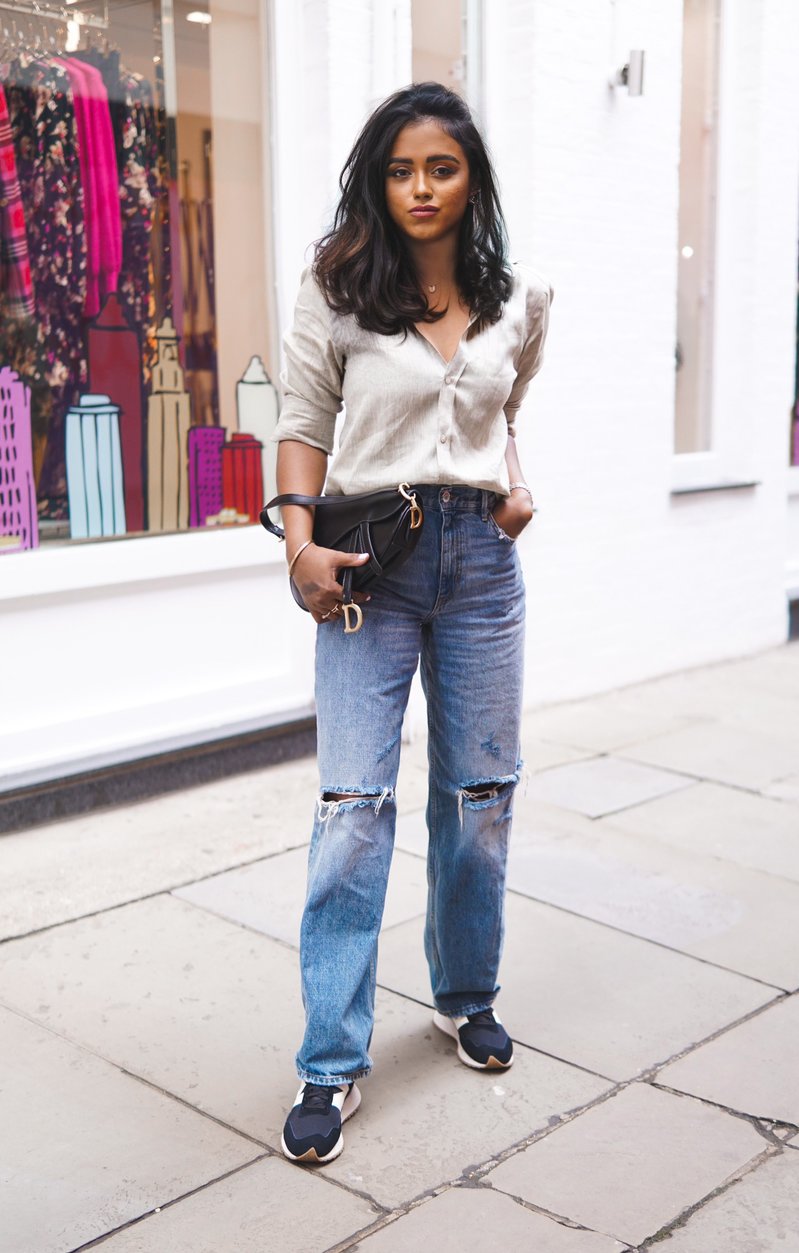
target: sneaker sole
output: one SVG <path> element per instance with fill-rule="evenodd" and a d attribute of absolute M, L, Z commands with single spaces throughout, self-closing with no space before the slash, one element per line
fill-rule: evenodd
<path fill-rule="evenodd" d="M 514 1059 L 513 1055 L 508 1062 L 502 1062 L 491 1055 L 486 1063 L 481 1063 L 470 1057 L 463 1048 L 456 1028 L 453 1019 L 435 1011 L 433 1018 L 433 1023 L 442 1033 L 455 1040 L 457 1047 L 457 1054 L 460 1061 L 470 1068 L 481 1070 L 507 1070 L 512 1066 Z"/>
<path fill-rule="evenodd" d="M 316 1149 L 312 1148 L 302 1155 L 295 1155 L 291 1153 L 286 1144 L 283 1135 L 281 1135 L 281 1146 L 284 1157 L 296 1163 L 319 1164 L 328 1163 L 336 1158 L 342 1153 L 344 1146 L 343 1132 L 331 1151 L 322 1157 L 317 1156 Z M 361 1102 L 361 1093 L 355 1083 L 344 1101 L 341 1112 L 342 1125 L 357 1112 Z"/>

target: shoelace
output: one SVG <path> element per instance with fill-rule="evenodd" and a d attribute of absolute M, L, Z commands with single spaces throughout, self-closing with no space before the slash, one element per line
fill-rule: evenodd
<path fill-rule="evenodd" d="M 338 1087 L 314 1085 L 307 1082 L 302 1099 L 302 1109 L 317 1113 L 328 1113 Z"/>
<path fill-rule="evenodd" d="M 467 1016 L 470 1025 L 485 1027 L 495 1027 L 497 1024 L 491 1009 L 486 1009 Z"/>

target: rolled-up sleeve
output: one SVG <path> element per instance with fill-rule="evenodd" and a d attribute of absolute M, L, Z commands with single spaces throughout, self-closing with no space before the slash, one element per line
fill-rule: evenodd
<path fill-rule="evenodd" d="M 304 273 L 295 309 L 293 324 L 284 339 L 285 366 L 281 374 L 283 402 L 274 438 L 278 441 L 295 440 L 320 449 L 330 455 L 333 450 L 336 417 L 342 406 L 342 383 L 345 357 L 333 341 L 331 313 L 312 271 L 309 267 Z"/>
<path fill-rule="evenodd" d="M 553 285 L 538 278 L 528 284 L 526 304 L 526 332 L 516 367 L 516 377 L 504 408 L 509 434 L 515 436 L 515 419 L 530 383 L 543 364 L 545 340 L 548 332 L 550 307 L 554 297 Z"/>

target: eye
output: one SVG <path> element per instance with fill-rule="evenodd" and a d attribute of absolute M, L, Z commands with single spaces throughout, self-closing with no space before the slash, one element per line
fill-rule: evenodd
<path fill-rule="evenodd" d="M 395 167 L 388 170 L 388 178 L 397 178 L 404 177 L 410 174 L 410 171 L 405 167 Z"/>
<path fill-rule="evenodd" d="M 455 172 L 451 167 L 443 166 L 438 166 L 432 171 L 435 176 L 440 177 L 448 177 L 454 174 Z"/>

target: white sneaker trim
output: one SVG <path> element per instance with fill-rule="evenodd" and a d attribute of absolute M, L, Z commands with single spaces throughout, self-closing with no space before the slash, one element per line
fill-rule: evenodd
<path fill-rule="evenodd" d="M 471 1068 L 480 1070 L 493 1069 L 508 1070 L 513 1063 L 513 1055 L 508 1063 L 503 1063 L 491 1056 L 486 1063 L 477 1062 L 464 1050 L 459 1037 L 459 1028 L 469 1020 L 466 1016 L 454 1018 L 443 1014 L 436 1010 L 433 1016 L 433 1022 L 436 1027 L 445 1034 L 456 1041 L 458 1058 L 464 1064 Z M 497 1023 L 501 1021 L 494 1010 L 494 1018 Z"/>

